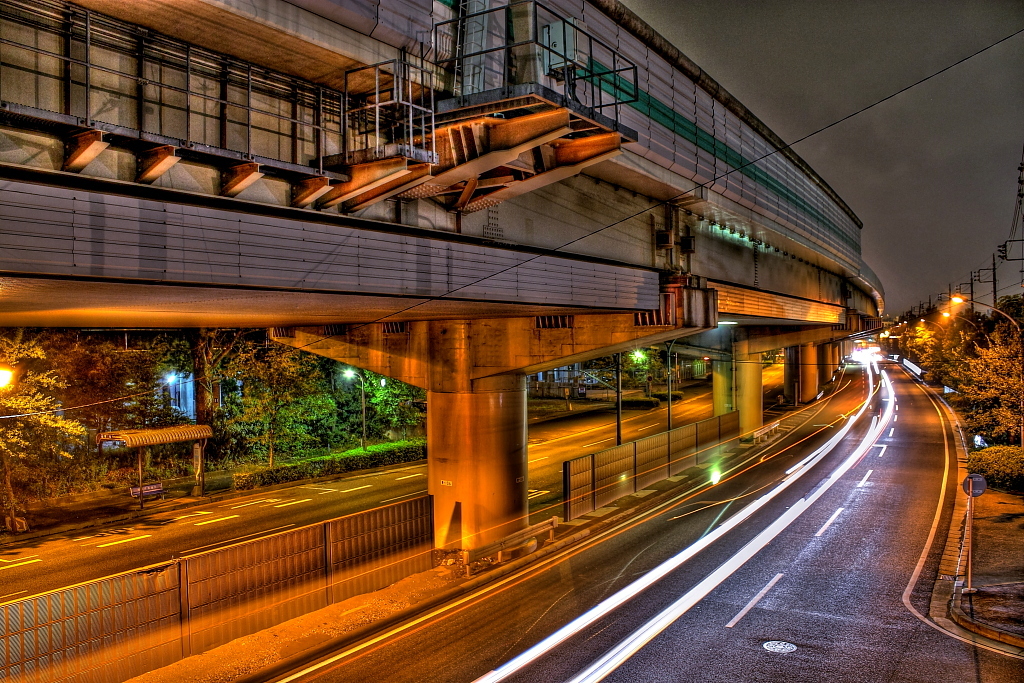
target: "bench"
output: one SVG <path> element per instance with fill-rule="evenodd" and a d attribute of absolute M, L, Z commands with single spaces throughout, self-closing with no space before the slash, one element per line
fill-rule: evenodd
<path fill-rule="evenodd" d="M 471 563 L 485 557 L 496 556 L 498 564 L 503 561 L 505 553 L 523 545 L 533 538 L 548 531 L 548 540 L 553 541 L 559 517 L 555 516 L 546 521 L 516 532 L 497 542 L 474 549 L 462 551 L 462 559 L 468 575 L 470 571 L 469 567 Z"/>
<path fill-rule="evenodd" d="M 154 483 L 152 484 L 146 484 L 141 487 L 141 494 L 143 497 L 150 496 L 159 496 L 162 500 L 164 497 L 164 491 L 162 483 Z M 134 486 L 130 488 L 130 496 L 137 498 L 140 494 L 140 487 Z"/>

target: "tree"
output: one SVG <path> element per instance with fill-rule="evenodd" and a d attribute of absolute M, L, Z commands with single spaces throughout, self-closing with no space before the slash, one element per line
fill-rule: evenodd
<path fill-rule="evenodd" d="M 951 383 L 960 395 L 954 402 L 973 433 L 983 434 L 991 439 L 1005 443 L 1014 443 L 1020 437 L 1020 399 L 1022 390 L 1020 379 L 1021 347 L 1015 330 L 1011 330 L 1009 324 L 1002 324 L 990 337 L 986 343 L 977 345 L 974 354 L 962 357 L 962 361 L 951 373 Z"/>
<path fill-rule="evenodd" d="M 300 350 L 274 343 L 264 346 L 249 342 L 238 345 L 237 353 L 229 359 L 226 371 L 241 384 L 240 411 L 230 422 L 246 431 L 248 441 L 266 449 L 269 467 L 274 467 L 276 449 L 282 441 L 292 446 L 310 436 L 299 423 L 312 408 L 316 414 L 333 411 L 334 407 L 315 396 L 325 393 L 326 385 L 315 358 Z"/>
<path fill-rule="evenodd" d="M 425 400 L 426 394 L 425 390 L 388 377 L 364 369 L 363 374 L 366 384 L 368 413 L 368 425 L 371 435 L 386 436 L 388 432 L 401 432 L 403 437 L 407 436 L 408 429 L 422 423 L 424 415 L 416 406 L 416 402 Z M 385 383 L 381 384 L 383 378 Z"/>
<path fill-rule="evenodd" d="M 8 387 L 0 389 L 0 469 L 2 473 L 3 510 L 6 516 L 15 517 L 19 501 L 14 484 L 15 467 L 19 465 L 45 466 L 48 460 L 74 457 L 69 445 L 79 443 L 86 430 L 81 424 L 60 414 L 61 404 L 54 394 L 65 386 L 53 371 L 41 371 L 36 368 L 45 358 L 44 350 L 37 341 L 26 339 L 20 329 L 0 336 L 0 361 L 16 367 L 16 380 Z"/>

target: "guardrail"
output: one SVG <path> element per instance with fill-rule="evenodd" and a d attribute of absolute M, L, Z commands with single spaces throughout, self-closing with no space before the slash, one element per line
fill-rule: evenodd
<path fill-rule="evenodd" d="M 756 430 L 752 434 L 752 436 L 754 443 L 761 443 L 777 433 L 780 425 L 779 421 L 766 425 Z"/>
<path fill-rule="evenodd" d="M 21 683 L 118 683 L 300 615 L 391 584 L 411 574 L 431 569 L 433 540 L 432 504 L 429 495 L 414 499 L 60 589 L 0 605 L 0 680 Z"/>
<path fill-rule="evenodd" d="M 556 528 L 558 524 L 558 517 L 556 516 L 548 520 L 514 533 L 499 541 L 479 548 L 462 551 L 462 557 L 468 577 L 470 570 L 470 563 L 495 554 L 497 563 L 502 563 L 504 553 L 523 545 L 536 536 L 546 531 L 548 532 L 548 540 L 553 541 Z"/>
<path fill-rule="evenodd" d="M 631 494 L 656 482 L 678 474 L 709 459 L 714 453 L 714 447 L 739 437 L 739 413 L 734 411 L 725 414 L 568 461 L 563 462 L 564 519 L 568 521 L 593 511 L 623 496 Z"/>

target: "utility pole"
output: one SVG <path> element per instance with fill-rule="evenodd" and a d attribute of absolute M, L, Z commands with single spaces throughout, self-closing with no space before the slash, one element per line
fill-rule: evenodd
<path fill-rule="evenodd" d="M 997 306 L 998 293 L 997 280 L 997 266 L 995 253 L 992 256 L 992 264 L 991 268 L 992 272 L 992 283 L 993 307 Z"/>
<path fill-rule="evenodd" d="M 616 399 L 616 445 L 622 445 L 622 353 L 615 353 L 615 377 Z"/>

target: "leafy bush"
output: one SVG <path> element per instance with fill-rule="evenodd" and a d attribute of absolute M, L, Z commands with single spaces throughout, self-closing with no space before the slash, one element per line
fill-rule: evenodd
<path fill-rule="evenodd" d="M 251 467 L 233 473 L 234 489 L 239 490 L 249 490 L 264 486 L 346 473 L 351 471 L 378 467 L 420 460 L 426 457 L 426 439 L 410 439 L 410 440 L 372 445 L 368 446 L 366 453 L 360 448 L 352 449 L 337 455 L 312 459 L 295 464 L 270 468 Z"/>
<path fill-rule="evenodd" d="M 668 391 L 662 391 L 660 392 L 652 392 L 651 397 L 664 401 L 668 400 Z M 672 400 L 676 401 L 680 400 L 684 398 L 684 391 L 672 391 Z"/>
<path fill-rule="evenodd" d="M 1020 447 L 1010 446 L 996 446 L 969 453 L 967 467 L 970 472 L 983 475 L 991 486 L 1013 490 L 1024 491 L 1024 456 Z"/>
<path fill-rule="evenodd" d="M 622 399 L 622 405 L 623 409 L 634 410 L 648 410 L 656 408 L 660 406 L 660 400 L 657 398 L 632 398 L 628 399 Z"/>

